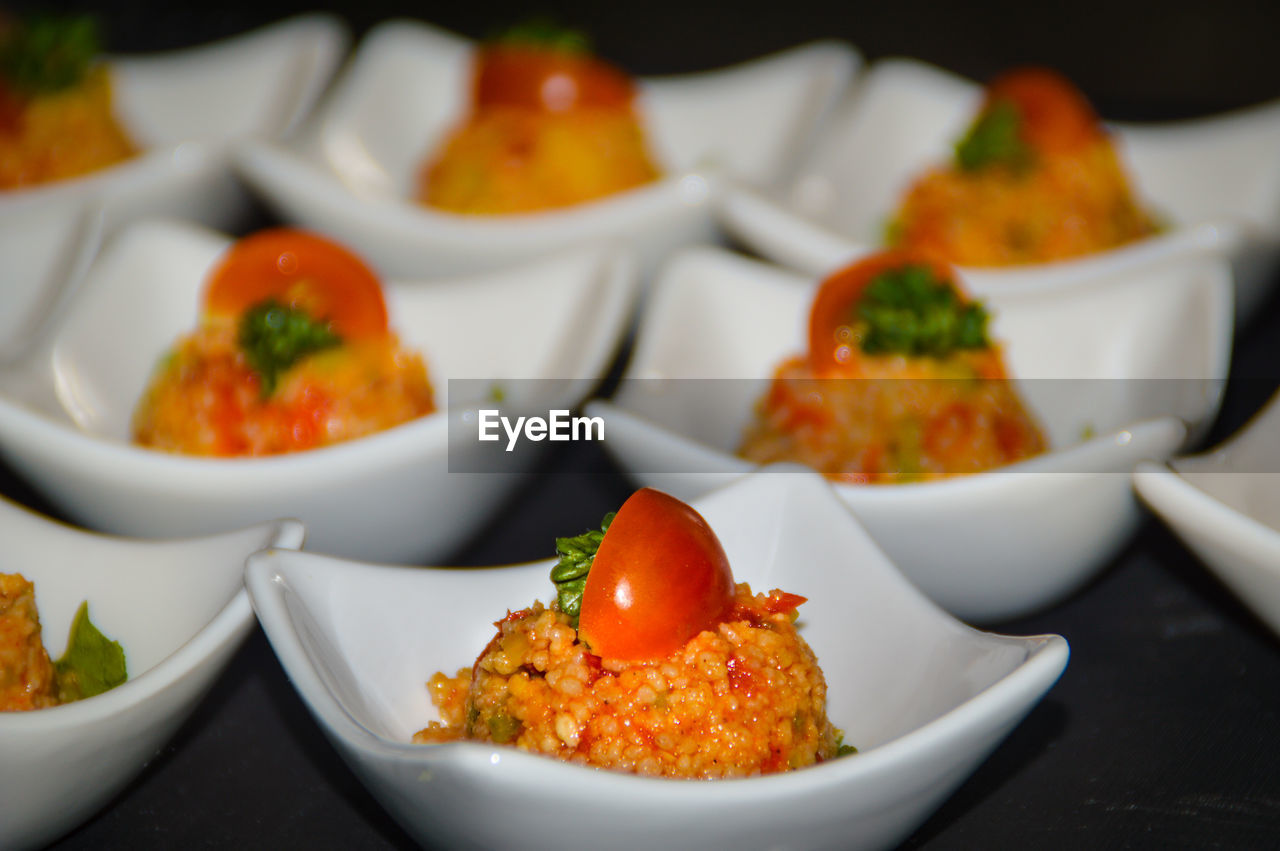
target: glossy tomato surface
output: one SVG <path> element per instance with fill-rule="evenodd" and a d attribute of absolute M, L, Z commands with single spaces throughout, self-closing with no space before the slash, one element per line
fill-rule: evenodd
<path fill-rule="evenodd" d="M 1038 150 L 1048 153 L 1066 153 L 1075 151 L 1097 140 L 1103 133 L 1099 120 L 1090 103 L 1074 84 L 1060 73 L 1044 67 L 1026 67 L 1009 71 L 992 80 L 986 91 L 987 105 L 1006 100 L 1016 106 L 1022 119 L 1021 134 L 1024 140 Z"/>
<path fill-rule="evenodd" d="M 475 104 L 477 108 L 501 106 L 527 108 L 556 113 L 579 109 L 609 109 L 628 108 L 634 96 L 634 85 L 625 73 L 588 53 L 536 46 L 496 44 L 482 48 L 478 55 L 475 88 Z"/>
<path fill-rule="evenodd" d="M 248 309 L 270 299 L 304 311 L 316 320 L 328 321 L 335 332 L 347 339 L 373 338 L 387 331 L 387 312 L 378 277 L 360 258 L 339 244 L 311 232 L 290 228 L 277 228 L 261 231 L 239 240 L 228 249 L 211 272 L 205 289 L 205 310 L 209 315 L 238 317 Z"/>
<path fill-rule="evenodd" d="M 703 630 L 715 628 L 732 610 L 735 586 L 728 560 L 719 541 L 703 517 L 685 503 L 659 491 L 647 487 L 634 493 L 621 507 L 600 544 L 587 579 L 582 600 L 579 633 L 593 653 L 603 657 L 632 661 L 647 661 L 665 658 Z"/>

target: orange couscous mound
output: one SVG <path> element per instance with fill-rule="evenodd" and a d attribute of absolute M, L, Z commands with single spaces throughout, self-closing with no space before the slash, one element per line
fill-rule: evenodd
<path fill-rule="evenodd" d="M 1022 68 L 1000 75 L 987 88 L 984 106 L 963 138 L 957 142 L 954 160 L 925 172 L 909 188 L 890 226 L 889 243 L 955 264 L 977 266 L 999 266 L 1061 260 L 1113 248 L 1155 232 L 1155 221 L 1136 200 L 1111 137 L 1084 96 L 1060 74 L 1045 68 Z"/>
<path fill-rule="evenodd" d="M 912 184 L 894 220 L 892 242 L 897 245 L 929 252 L 959 265 L 998 266 L 1052 261 L 1080 256 L 1116 247 L 1155 232 L 1154 222 L 1135 201 L 1111 141 L 1104 138 L 1072 156 L 1045 156 L 1032 169 L 1022 170 L 995 168 L 972 173 L 951 167 L 932 169 Z"/>
<path fill-rule="evenodd" d="M 715 628 L 702 631 L 664 659 L 648 662 L 622 662 L 593 655 L 581 641 L 568 616 L 540 603 L 508 615 L 472 669 L 432 675 L 427 688 L 444 722 L 434 722 L 414 736 L 415 743 L 435 743 L 467 739 L 495 742 L 589 766 L 655 776 L 700 779 L 749 776 L 784 771 L 821 762 L 839 754 L 838 734 L 826 714 L 827 686 L 814 654 L 792 623 L 795 609 L 777 605 L 782 592 L 754 595 L 746 583 L 737 584 L 732 614 Z"/>
<path fill-rule="evenodd" d="M 585 34 L 533 19 L 477 47 L 473 59 L 472 88 L 469 113 L 426 160 L 418 176 L 417 196 L 423 204 L 455 213 L 489 215 L 513 214 L 565 207 L 617 193 L 657 179 L 658 171 L 648 154 L 636 104 L 636 86 L 625 72 L 594 55 Z"/>
<path fill-rule="evenodd" d="M 235 320 L 208 319 L 196 332 L 181 339 L 160 364 L 134 415 L 134 441 L 144 446 L 167 451 L 206 456 L 263 456 L 321 447 L 375 433 L 434 411 L 432 390 L 421 356 L 400 346 L 395 335 L 389 333 L 372 339 L 350 340 L 302 359 L 282 374 L 274 391 L 264 397 L 261 378 L 238 343 Z"/>
<path fill-rule="evenodd" d="M 98 66 L 88 71 L 84 79 L 75 86 L 58 91 L 19 96 L 0 79 L 0 189 L 16 189 L 81 175 L 112 165 L 135 155 L 138 150 L 113 115 L 110 75 L 106 67 Z"/>
<path fill-rule="evenodd" d="M 0 711 L 22 711 L 52 707 L 59 703 L 57 682 L 53 666 L 43 644 L 33 585 L 20 574 L 0 574 Z"/>
<path fill-rule="evenodd" d="M 452 134 L 439 154 L 421 172 L 420 199 L 429 206 L 465 214 L 509 214 L 563 207 L 607 196 L 654 180 L 658 174 L 647 153 L 640 125 L 630 110 L 582 110 L 553 114 L 514 107 L 494 107 L 479 112 Z"/>
<path fill-rule="evenodd" d="M 1003 466 L 1045 451 L 1044 437 L 1019 398 L 1012 383 L 991 368 L 999 369 L 998 357 L 989 350 L 955 353 L 944 363 L 898 355 L 865 360 L 870 372 L 850 377 L 816 377 L 806 358 L 791 358 L 780 366 L 768 391 L 758 403 L 739 449 L 740 456 L 761 464 L 785 461 L 800 462 L 835 480 L 851 483 L 903 483 L 977 472 Z"/>

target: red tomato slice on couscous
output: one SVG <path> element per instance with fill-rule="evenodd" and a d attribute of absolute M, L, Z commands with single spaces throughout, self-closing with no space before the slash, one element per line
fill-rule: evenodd
<path fill-rule="evenodd" d="M 1068 153 L 1076 151 L 1097 140 L 1102 134 L 1100 122 L 1090 103 L 1074 84 L 1058 72 L 1042 67 L 1026 67 L 1009 71 L 993 79 L 986 88 L 986 102 L 988 106 L 1000 101 L 1010 102 L 1017 108 L 1021 121 L 1021 137 L 1032 147 L 1046 153 Z"/>
<path fill-rule="evenodd" d="M 849 371 L 860 356 L 858 342 L 853 335 L 857 306 L 867 286 L 882 273 L 909 266 L 924 266 L 930 268 L 937 280 L 955 284 L 955 276 L 947 264 L 932 260 L 918 252 L 903 250 L 890 250 L 872 254 L 831 274 L 821 284 L 811 306 L 809 330 L 809 358 L 814 374 L 820 376 L 833 370 Z"/>
<path fill-rule="evenodd" d="M 683 502 L 657 490 L 645 488 L 635 492 L 619 509 L 597 549 L 583 592 L 578 633 L 594 654 L 604 657 L 633 661 L 662 659 L 704 630 L 715 628 L 732 610 L 735 586 L 728 560 L 716 535 L 700 514 Z"/>
<path fill-rule="evenodd" d="M 206 287 L 204 308 L 208 315 L 238 317 L 250 308 L 270 299 L 303 311 L 315 319 L 329 322 L 334 332 L 346 339 L 369 339 L 385 334 L 388 326 L 387 311 L 378 277 L 360 258 L 339 244 L 313 233 L 293 228 L 274 228 L 255 233 L 234 243 L 213 268 Z"/>
<path fill-rule="evenodd" d="M 634 95 L 634 85 L 624 72 L 585 52 L 524 45 L 497 44 L 484 47 L 478 54 L 474 96 L 477 109 L 498 106 L 528 108 L 557 114 L 578 109 L 616 109 L 629 107 Z"/>

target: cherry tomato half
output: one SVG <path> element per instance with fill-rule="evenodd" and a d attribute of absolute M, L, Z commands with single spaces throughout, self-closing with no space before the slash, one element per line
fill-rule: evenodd
<path fill-rule="evenodd" d="M 561 113 L 580 108 L 624 108 L 629 106 L 634 96 L 634 87 L 629 77 L 619 69 L 586 53 L 523 45 L 498 44 L 483 48 L 478 55 L 474 98 L 476 107 L 508 106 L 536 109 L 552 113 Z"/>
<path fill-rule="evenodd" d="M 911 250 L 899 249 L 874 253 L 833 273 L 822 282 L 811 306 L 809 330 L 809 355 L 811 367 L 816 375 L 837 371 L 847 372 L 855 368 L 860 355 L 859 342 L 852 336 L 856 307 L 867 285 L 882 273 L 908 266 L 929 266 L 937 280 L 955 283 L 955 275 L 948 265 Z"/>
<path fill-rule="evenodd" d="M 703 630 L 715 628 L 732 610 L 735 586 L 728 560 L 719 541 L 705 520 L 690 506 L 660 491 L 649 488 L 636 491 L 620 508 L 600 543 L 584 588 L 578 634 L 596 656 L 632 661 L 649 661 L 664 658 Z"/>
<path fill-rule="evenodd" d="M 247 309 L 268 299 L 305 311 L 315 319 L 329 321 L 337 335 L 350 339 L 378 337 L 387 331 L 387 312 L 378 278 L 361 259 L 343 247 L 319 235 L 291 228 L 277 228 L 262 231 L 241 239 L 230 247 L 211 272 L 205 289 L 205 310 L 209 315 L 238 317 Z"/>
<path fill-rule="evenodd" d="M 986 102 L 1009 101 L 1017 107 L 1022 118 L 1021 137 L 1035 149 L 1048 153 L 1069 153 L 1097 140 L 1103 133 L 1100 122 L 1092 106 L 1076 86 L 1060 73 L 1044 67 L 1026 67 L 1005 72 L 990 82 L 986 89 Z"/>

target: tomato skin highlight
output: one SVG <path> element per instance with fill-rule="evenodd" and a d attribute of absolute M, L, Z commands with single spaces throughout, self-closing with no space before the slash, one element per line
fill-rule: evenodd
<path fill-rule="evenodd" d="M 812 302 L 809 327 L 809 357 L 812 370 L 816 376 L 836 374 L 857 374 L 858 362 L 862 356 L 858 341 L 841 330 L 850 327 L 853 313 L 867 286 L 882 273 L 908 266 L 927 266 L 937 280 L 956 286 L 955 274 L 948 264 L 933 259 L 926 253 L 904 249 L 893 249 L 871 254 L 833 273 L 823 280 Z"/>
<path fill-rule="evenodd" d="M 998 101 L 1008 101 L 1015 105 L 1022 119 L 1021 137 L 1035 149 L 1047 153 L 1071 153 L 1087 146 L 1105 135 L 1098 116 L 1084 95 L 1065 76 L 1048 68 L 1032 66 L 1007 71 L 994 79 L 986 87 L 986 102 L 988 106 Z"/>
<path fill-rule="evenodd" d="M 204 310 L 208 316 L 237 318 L 250 308 L 270 299 L 304 311 L 315 319 L 329 322 L 334 332 L 345 339 L 370 339 L 387 333 L 387 312 L 378 277 L 359 257 L 338 244 L 311 232 L 292 228 L 274 228 L 257 232 L 236 242 L 222 256 L 209 275 L 204 298 Z"/>
<path fill-rule="evenodd" d="M 650 661 L 665 658 L 703 630 L 713 629 L 732 612 L 735 586 L 728 560 L 717 537 L 700 514 L 683 502 L 650 487 L 635 492 L 619 510 L 598 548 L 584 589 L 578 635 L 597 656 L 628 661 Z"/>
<path fill-rule="evenodd" d="M 629 107 L 634 97 L 634 85 L 624 72 L 590 54 L 524 45 L 490 45 L 477 54 L 473 104 L 478 109 L 501 106 L 535 109 L 551 113 L 561 113 L 577 109 L 624 109 Z"/>

